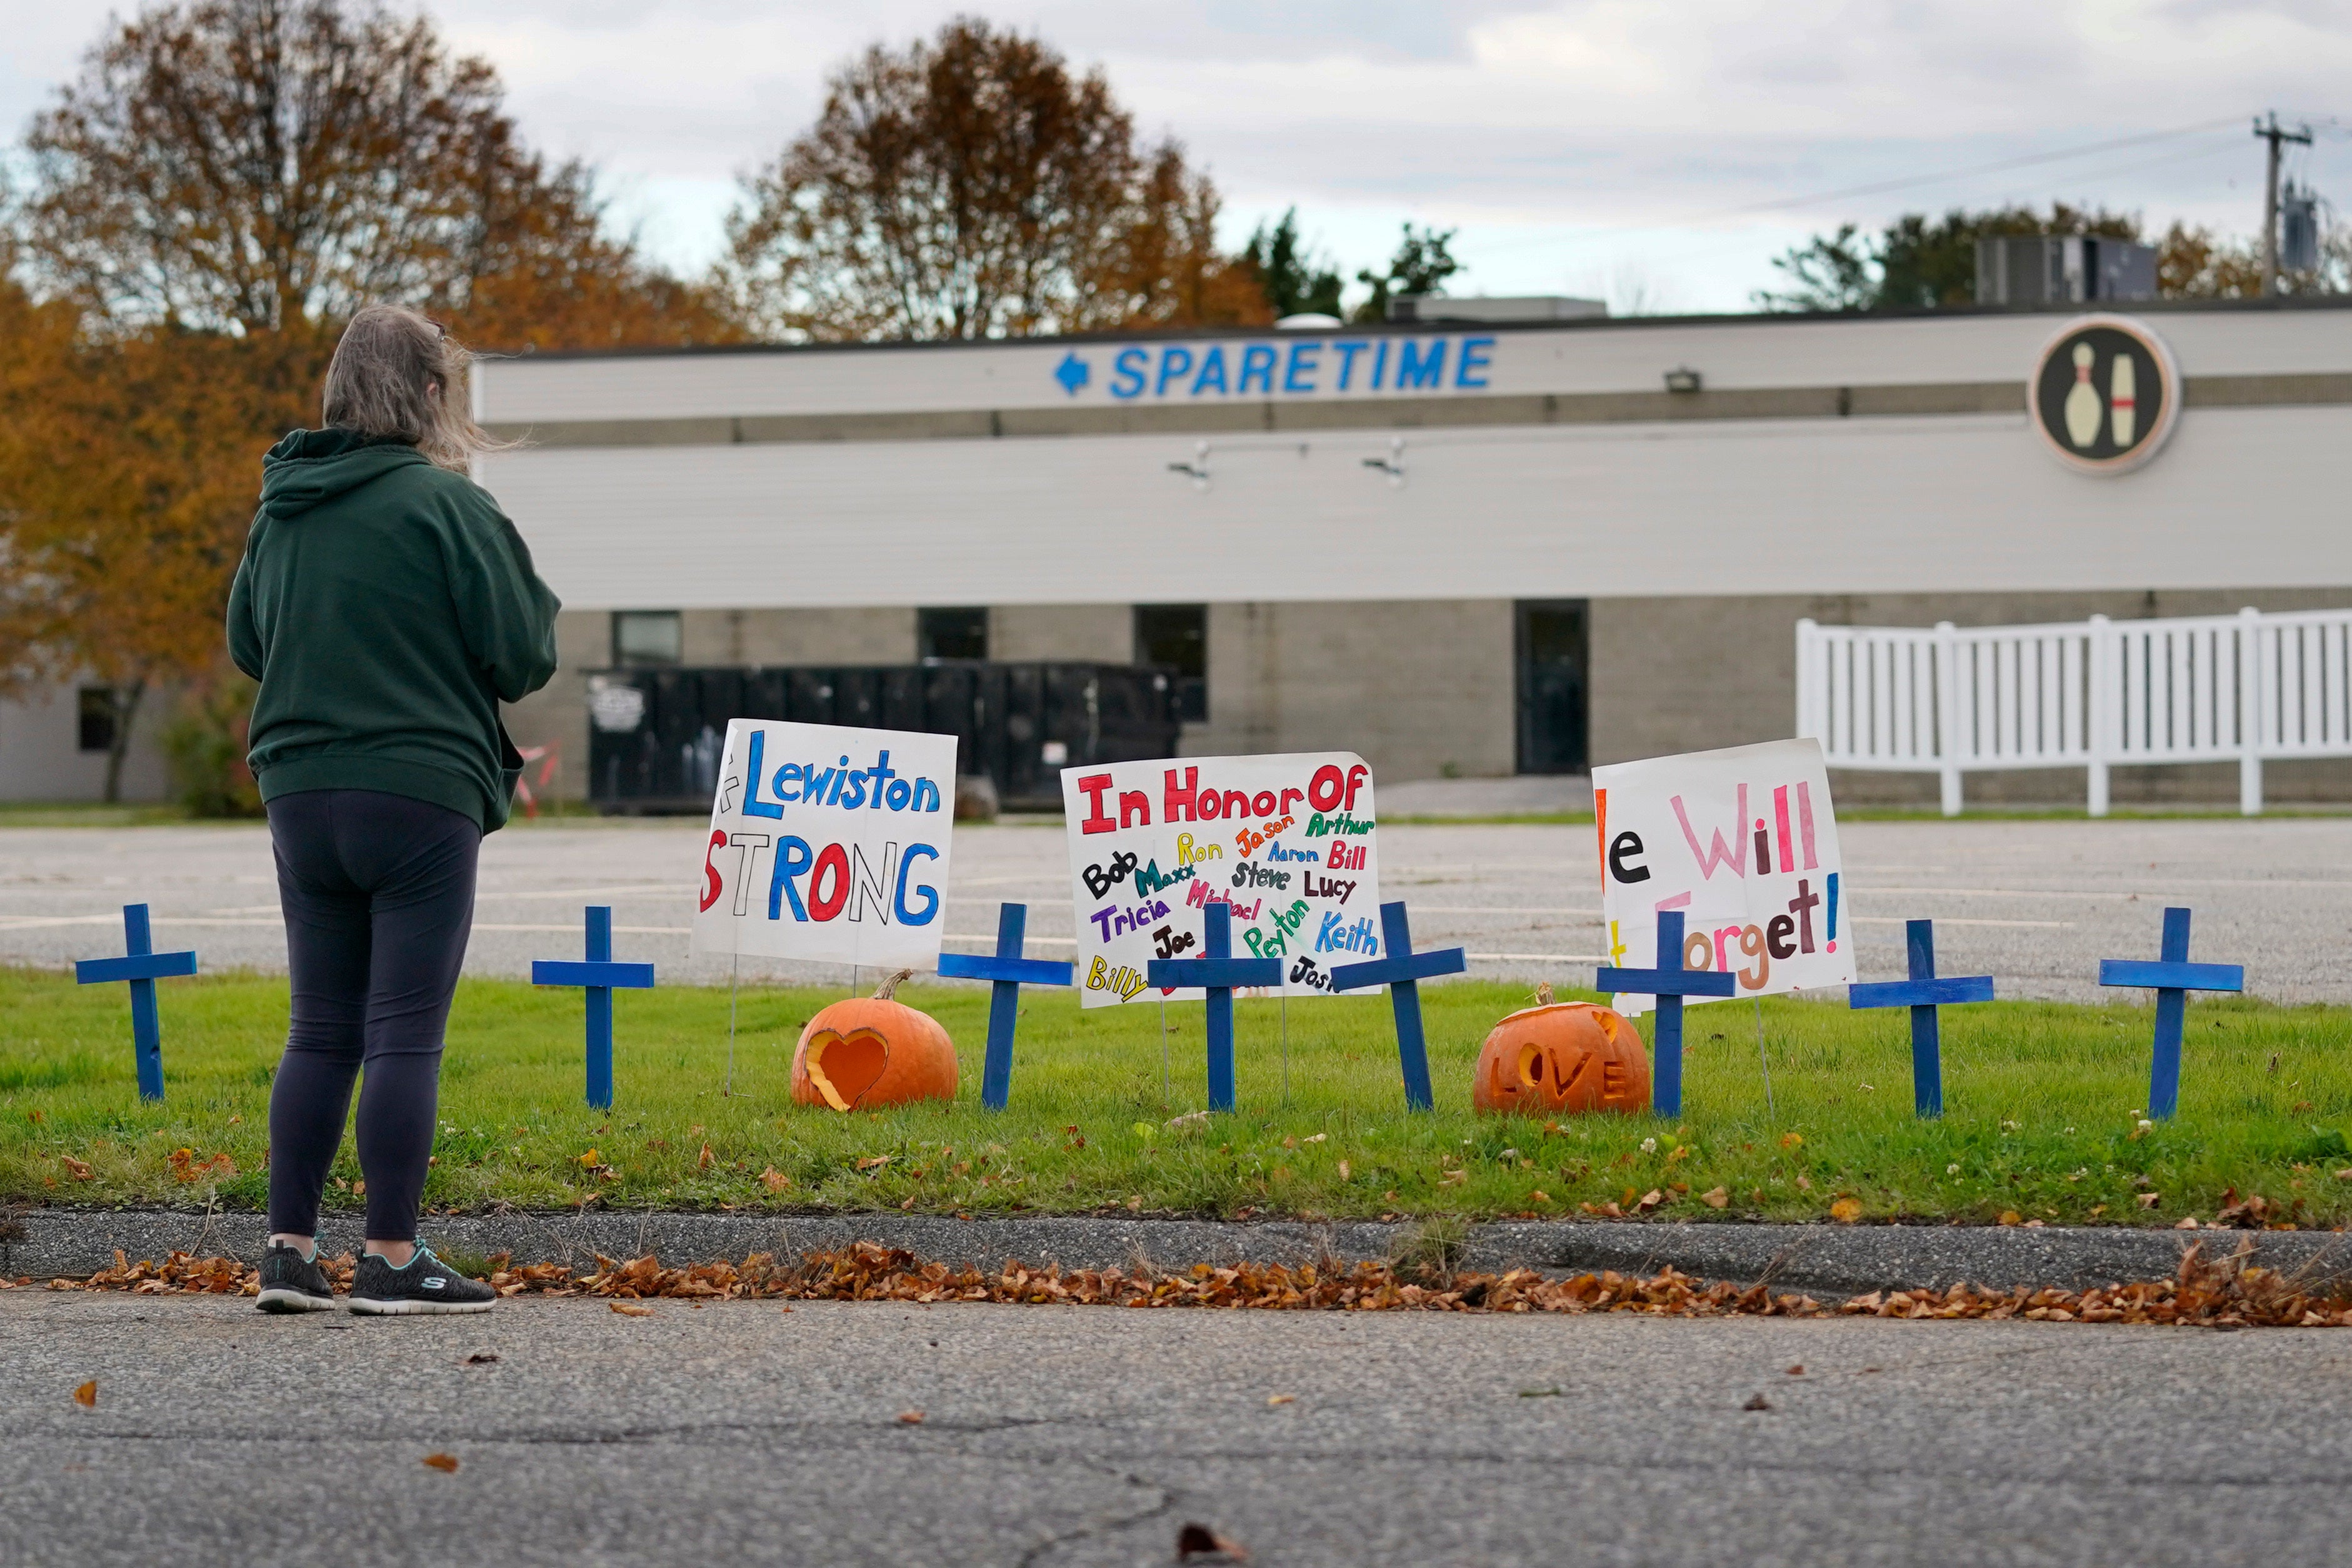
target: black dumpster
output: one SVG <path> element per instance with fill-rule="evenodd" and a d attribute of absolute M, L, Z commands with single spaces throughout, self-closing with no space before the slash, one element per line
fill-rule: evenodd
<path fill-rule="evenodd" d="M 730 718 L 742 717 L 951 734 L 959 739 L 958 773 L 988 777 L 1009 809 L 1059 810 L 1061 767 L 1174 756 L 1180 728 L 1172 701 L 1176 672 L 1153 665 L 943 661 L 913 665 L 774 668 L 659 667 L 590 673 L 590 800 L 606 812 L 709 812 Z"/>

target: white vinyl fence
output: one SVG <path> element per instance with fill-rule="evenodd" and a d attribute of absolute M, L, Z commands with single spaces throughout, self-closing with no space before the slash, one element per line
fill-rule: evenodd
<path fill-rule="evenodd" d="M 2112 767 L 2234 761 L 2240 766 L 2242 812 L 2261 813 L 2264 760 L 2352 757 L 2352 609 L 2265 615 L 2249 607 L 2234 616 L 1995 627 L 1925 629 L 1824 626 L 1806 619 L 1797 623 L 1797 735 L 1819 739 L 1830 768 L 1939 774 L 1944 814 L 1961 811 L 1963 774 L 1981 770 L 2085 767 L 2090 815 L 2105 816 Z"/>

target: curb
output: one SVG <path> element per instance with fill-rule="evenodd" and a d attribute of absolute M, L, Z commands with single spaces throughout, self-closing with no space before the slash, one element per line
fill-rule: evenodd
<path fill-rule="evenodd" d="M 1768 1278 L 1777 1289 L 1831 1296 L 1916 1286 L 2057 1287 L 2071 1290 L 2172 1276 L 2190 1242 L 2224 1255 L 2249 1240 L 2263 1266 L 2352 1284 L 2352 1238 L 2334 1232 L 2138 1230 L 2117 1228 L 2017 1228 L 1563 1221 L 1481 1223 L 1462 1232 L 1460 1266 L 1485 1272 L 1528 1267 L 1552 1277 L 1608 1270 L 1645 1276 L 1667 1266 L 1700 1279 L 1746 1283 Z M 1390 1258 L 1411 1245 L 1419 1228 L 1409 1223 L 1145 1219 L 1063 1216 L 973 1219 L 882 1213 L 807 1216 L 556 1211 L 428 1218 L 425 1239 L 454 1251 L 512 1254 L 516 1261 L 588 1266 L 597 1252 L 620 1259 L 652 1251 L 671 1265 L 734 1260 L 762 1250 L 786 1258 L 866 1240 L 908 1250 L 926 1260 L 992 1270 L 1011 1259 L 1072 1269 L 1129 1268 L 1142 1259 L 1165 1269 L 1247 1262 L 1300 1264 L 1332 1256 L 1349 1260 Z M 0 1273 L 40 1279 L 86 1275 L 110 1265 L 118 1249 L 132 1260 L 159 1260 L 173 1250 L 257 1260 L 266 1236 L 262 1216 L 194 1211 L 48 1209 L 22 1213 L 26 1239 L 0 1246 Z M 333 1218 L 324 1228 L 330 1251 L 358 1250 L 362 1237 L 356 1218 Z"/>

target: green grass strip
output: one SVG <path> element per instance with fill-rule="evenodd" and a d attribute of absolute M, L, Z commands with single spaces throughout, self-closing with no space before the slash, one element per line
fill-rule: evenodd
<path fill-rule="evenodd" d="M 685 985 L 617 996 L 616 1108 L 600 1115 L 583 1104 L 581 995 L 506 981 L 467 980 L 451 1018 L 430 1207 L 629 1206 L 989 1213 L 1110 1210 L 1197 1215 L 1559 1217 L 1658 1192 L 1664 1218 L 1818 1219 L 1850 1197 L 1865 1218 L 2168 1225 L 2258 1193 L 2296 1224 L 2336 1227 L 2352 1216 L 2352 1008 L 2276 1006 L 2237 998 L 2191 1003 L 2180 1117 L 2143 1132 L 2152 1017 L 2146 1007 L 2006 1002 L 1945 1012 L 1946 1118 L 1914 1119 L 1905 1015 L 1791 998 L 1762 1005 L 1775 1112 L 1767 1113 L 1752 1003 L 1693 1009 L 1683 1123 L 1599 1115 L 1543 1122 L 1474 1116 L 1466 1103 L 1476 1049 L 1496 1019 L 1527 1001 L 1520 988 L 1479 980 L 1423 988 L 1438 1110 L 1418 1117 L 1404 1111 L 1385 998 L 1302 1000 L 1288 1008 L 1289 1099 L 1283 1100 L 1278 1003 L 1238 1004 L 1240 1111 L 1194 1129 L 1164 1125 L 1205 1102 L 1201 1005 L 1167 1008 L 1171 1088 L 1162 1092 L 1160 1008 L 1143 1005 L 1083 1014 L 1069 994 L 1025 993 L 1011 1110 L 992 1114 L 977 1103 L 987 990 L 933 984 L 900 993 L 947 1026 L 961 1053 L 958 1101 L 842 1116 L 790 1103 L 789 1056 L 801 1024 L 838 994 L 804 988 L 743 991 L 733 1096 L 723 1096 L 729 993 Z M 55 972 L 0 968 L 0 1198 L 43 1203 L 265 1205 L 268 1095 L 288 1016 L 285 978 L 231 974 L 162 984 L 167 1102 L 139 1103 L 121 988 L 79 988 Z M 329 1204 L 355 1209 L 360 1175 L 347 1138 Z"/>

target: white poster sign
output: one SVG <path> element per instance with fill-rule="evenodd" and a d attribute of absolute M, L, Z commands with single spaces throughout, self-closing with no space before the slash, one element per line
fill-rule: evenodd
<path fill-rule="evenodd" d="M 1684 967 L 1735 973 L 1738 996 L 1776 994 L 1851 983 L 1857 977 L 1849 910 L 1842 907 L 1840 848 L 1822 757 L 1816 740 L 1796 739 L 1596 768 L 1592 771 L 1603 907 L 1612 964 L 1630 967 L 1658 967 L 1654 928 L 1660 910 L 1685 912 Z M 1614 1006 L 1628 1014 L 1649 1010 L 1654 998 L 1616 997 Z"/>
<path fill-rule="evenodd" d="M 1206 905 L 1223 903 L 1230 907 L 1231 956 L 1281 958 L 1286 992 L 1328 993 L 1331 967 L 1381 954 L 1376 821 L 1370 769 L 1351 752 L 1141 761 L 1066 768 L 1062 776 L 1077 942 L 1076 979 L 1086 1008 L 1145 999 L 1199 998 L 1201 990 L 1148 990 L 1146 967 L 1152 958 L 1202 957 Z"/>
<path fill-rule="evenodd" d="M 705 852 L 691 944 L 697 954 L 738 954 L 875 967 L 935 968 L 940 948 L 949 873 L 957 741 L 952 736 L 736 718 L 730 722 Z"/>

